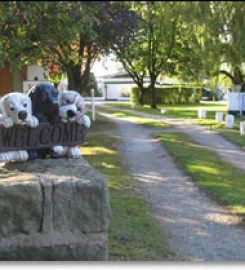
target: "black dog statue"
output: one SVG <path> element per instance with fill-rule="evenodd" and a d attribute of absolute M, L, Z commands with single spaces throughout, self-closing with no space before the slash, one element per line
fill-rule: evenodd
<path fill-rule="evenodd" d="M 32 107 L 33 115 L 37 117 L 40 123 L 47 123 L 56 124 L 61 121 L 59 116 L 58 97 L 58 91 L 52 84 L 46 83 L 42 83 L 35 86 L 28 94 L 30 96 L 32 103 Z M 44 158 L 48 157 L 55 158 L 57 157 L 53 150 L 49 148 L 42 149 L 29 151 L 28 150 L 29 159 Z"/>
<path fill-rule="evenodd" d="M 29 94 L 30 97 L 32 101 L 32 106 L 33 114 L 39 119 L 39 123 L 48 123 L 55 124 L 59 122 L 60 120 L 59 114 L 58 97 L 58 90 L 52 85 L 48 83 L 41 83 L 43 84 L 38 84 Z"/>

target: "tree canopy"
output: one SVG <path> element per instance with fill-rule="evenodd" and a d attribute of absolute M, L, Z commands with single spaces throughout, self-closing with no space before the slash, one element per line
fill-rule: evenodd
<path fill-rule="evenodd" d="M 197 1 L 192 2 L 170 1 L 166 2 L 148 1 L 135 1 L 131 2 L 123 1 L 69 1 L 6 1 L 0 3 L 0 66 L 8 66 L 15 75 L 14 79 L 18 81 L 18 73 L 21 67 L 38 60 L 45 65 L 59 66 L 57 74 L 53 73 L 53 80 L 59 81 L 59 74 L 66 72 L 70 88 L 82 92 L 87 91 L 90 87 L 90 69 L 95 59 L 100 55 L 113 51 L 126 70 L 138 86 L 140 91 L 140 99 L 147 92 L 152 92 L 152 107 L 156 107 L 155 94 L 155 85 L 160 75 L 170 75 L 186 81 L 199 81 L 216 76 L 220 73 L 227 76 L 233 82 L 243 83 L 242 66 L 245 59 L 245 37 L 244 33 L 245 21 L 244 15 L 245 5 L 242 1 L 235 2 Z M 144 78 L 149 78 L 150 85 L 144 85 Z M 219 70 L 222 65 L 226 64 L 227 69 Z"/>
<path fill-rule="evenodd" d="M 0 53 L 2 62 L 0 64 L 10 66 L 20 67 L 36 60 L 41 60 L 45 66 L 51 61 L 60 66 L 68 75 L 69 88 L 79 91 L 84 91 L 89 83 L 90 68 L 96 58 L 99 54 L 108 52 L 114 41 L 118 40 L 127 35 L 127 28 L 124 27 L 125 21 L 131 22 L 130 18 L 124 5 L 103 1 L 77 1 L 73 2 L 63 1 L 42 1 L 38 2 L 34 1 L 8 1 L 0 4 L 0 26 L 1 30 Z"/>

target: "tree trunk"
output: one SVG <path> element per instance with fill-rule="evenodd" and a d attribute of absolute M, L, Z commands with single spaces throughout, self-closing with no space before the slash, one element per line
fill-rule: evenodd
<path fill-rule="evenodd" d="M 80 87 L 80 91 L 83 96 L 90 95 L 90 66 L 89 68 L 85 70 L 81 78 Z"/>
<path fill-rule="evenodd" d="M 150 86 L 150 90 L 152 95 L 151 106 L 151 108 L 157 109 L 156 95 L 155 88 L 155 81 L 152 81 Z"/>
<path fill-rule="evenodd" d="M 72 63 L 71 63 L 67 65 L 66 68 L 68 80 L 68 89 L 70 90 L 74 90 L 80 92 L 80 88 L 81 72 L 81 67 L 80 65 L 76 65 Z"/>
<path fill-rule="evenodd" d="M 143 86 L 143 83 L 139 83 L 138 85 L 139 93 L 139 97 L 138 101 L 140 105 L 144 105 L 144 100 L 143 99 L 145 92 L 145 90 Z"/>
<path fill-rule="evenodd" d="M 83 95 L 84 96 L 90 96 L 91 92 L 90 94 L 91 87 L 90 82 L 90 67 L 92 59 L 92 56 L 91 45 L 88 45 L 87 48 L 87 54 L 86 58 L 85 67 L 83 73 L 81 77 L 81 82 L 80 86 L 81 92 Z"/>
<path fill-rule="evenodd" d="M 23 87 L 22 80 L 21 71 L 18 66 L 14 63 L 11 63 L 10 66 L 11 74 L 12 86 L 12 90 L 20 92 L 23 92 Z"/>
<path fill-rule="evenodd" d="M 139 101 L 138 99 L 139 104 L 143 106 L 144 104 L 143 97 L 144 93 L 143 92 L 139 92 Z"/>

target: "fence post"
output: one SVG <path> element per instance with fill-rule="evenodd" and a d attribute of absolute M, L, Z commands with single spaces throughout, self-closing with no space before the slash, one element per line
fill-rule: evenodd
<path fill-rule="evenodd" d="M 94 122 L 96 117 L 95 116 L 95 110 L 94 95 L 94 89 L 91 89 L 91 99 L 92 113 L 92 119 Z"/>

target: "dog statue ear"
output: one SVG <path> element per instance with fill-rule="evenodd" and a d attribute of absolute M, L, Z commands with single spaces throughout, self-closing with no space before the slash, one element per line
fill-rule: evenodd
<path fill-rule="evenodd" d="M 32 106 L 32 113 L 35 113 L 36 109 L 36 91 L 37 87 L 33 87 L 35 88 L 31 88 L 31 89 L 27 94 L 28 97 L 30 98 Z"/>
<path fill-rule="evenodd" d="M 31 97 L 27 95 L 28 105 L 29 110 L 30 108 L 30 113 L 33 114 L 32 102 Z"/>

